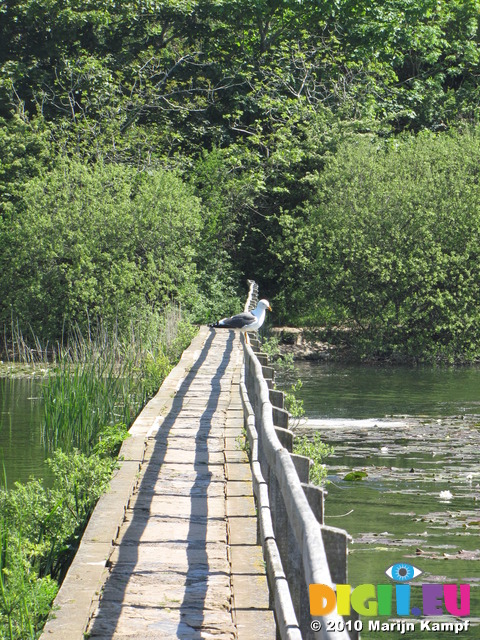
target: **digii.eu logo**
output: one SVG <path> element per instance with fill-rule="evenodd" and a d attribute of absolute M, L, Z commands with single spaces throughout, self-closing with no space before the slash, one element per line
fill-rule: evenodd
<path fill-rule="evenodd" d="M 417 586 L 422 588 L 415 589 L 415 599 L 412 598 L 412 590 L 410 582 L 422 574 L 421 570 L 407 563 L 397 563 L 386 569 L 386 575 L 396 584 L 361 584 L 354 588 L 347 584 L 336 584 L 336 591 L 330 586 L 323 584 L 309 584 L 311 616 L 320 617 L 328 616 L 336 610 L 338 616 L 350 617 L 353 611 L 362 616 L 371 617 L 396 615 L 404 617 L 411 616 L 435 617 L 449 615 L 464 618 L 470 615 L 470 584 L 454 584 L 425 583 Z M 440 623 L 425 619 L 420 622 L 424 631 L 450 630 L 456 634 L 469 628 L 469 620 Z M 406 624 L 414 630 L 414 623 L 397 622 L 391 623 L 382 623 L 378 621 L 369 621 L 369 629 L 373 631 L 405 631 Z M 316 630 L 322 628 L 318 620 L 312 623 L 312 629 Z M 357 620 L 355 629 L 359 630 L 362 623 Z"/>

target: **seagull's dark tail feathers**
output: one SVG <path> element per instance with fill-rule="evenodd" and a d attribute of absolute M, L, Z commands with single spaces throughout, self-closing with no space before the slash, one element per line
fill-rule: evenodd
<path fill-rule="evenodd" d="M 218 322 L 214 323 L 212 323 L 208 325 L 210 328 L 228 328 Z"/>

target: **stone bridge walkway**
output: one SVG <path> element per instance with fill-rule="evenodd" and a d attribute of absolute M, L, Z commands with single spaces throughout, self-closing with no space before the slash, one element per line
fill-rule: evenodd
<path fill-rule="evenodd" d="M 214 638 L 221 640 L 275 640 L 275 625 L 268 601 L 268 591 L 260 548 L 256 544 L 256 520 L 248 461 L 238 442 L 244 423 L 238 383 L 244 356 L 238 335 L 229 331 L 211 331 L 204 326 L 160 391 L 139 416 L 125 445 L 125 466 L 129 464 L 129 447 L 140 437 L 145 442 L 143 460 L 136 468 L 136 479 L 102 574 L 103 585 L 91 601 L 85 638 L 109 640 L 181 638 L 187 640 Z M 45 628 L 45 638 L 82 639 L 68 630 L 69 616 L 75 616 L 76 607 L 68 593 L 59 596 L 58 624 L 54 620 Z M 111 526 L 100 502 L 91 520 L 92 527 L 104 520 Z"/>

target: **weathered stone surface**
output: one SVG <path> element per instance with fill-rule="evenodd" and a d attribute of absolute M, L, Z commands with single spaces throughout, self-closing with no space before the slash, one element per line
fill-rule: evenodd
<path fill-rule="evenodd" d="M 230 496 L 227 502 L 227 516 L 249 516 L 256 517 L 256 512 L 253 497 L 249 496 Z"/>
<path fill-rule="evenodd" d="M 232 334 L 226 333 L 217 335 L 208 347 L 208 358 L 192 368 L 190 381 L 180 385 L 169 415 L 165 416 L 154 437 L 150 437 L 137 493 L 132 496 L 118 540 L 110 559 L 110 575 L 105 585 L 99 607 L 89 628 L 91 637 L 118 640 L 122 638 L 236 638 L 236 632 L 231 610 L 232 597 L 230 567 L 227 551 L 227 531 L 225 511 L 224 428 L 230 398 L 232 374 L 236 361 L 232 356 L 234 346 L 239 351 Z"/>
<path fill-rule="evenodd" d="M 242 462 L 231 462 L 227 460 L 225 473 L 228 481 L 232 480 L 235 481 L 242 481 L 251 482 L 251 473 L 250 466 Z"/>
<path fill-rule="evenodd" d="M 210 332 L 203 328 L 200 336 L 182 358 L 183 366 L 173 370 L 158 393 L 136 420 L 125 448 L 126 461 L 112 484 L 112 492 L 100 501 L 106 507 L 93 515 L 86 538 L 79 551 L 80 562 L 73 566 L 66 581 L 71 586 L 59 594 L 59 620 L 49 623 L 45 637 L 55 640 L 81 640 L 84 630 L 90 638 L 106 640 L 199 640 L 209 638 L 219 640 L 275 640 L 273 613 L 268 608 L 268 591 L 260 547 L 256 546 L 256 515 L 251 489 L 251 474 L 246 454 L 238 448 L 237 438 L 242 433 L 243 415 L 238 386 L 243 357 L 238 337 L 232 332 Z"/>

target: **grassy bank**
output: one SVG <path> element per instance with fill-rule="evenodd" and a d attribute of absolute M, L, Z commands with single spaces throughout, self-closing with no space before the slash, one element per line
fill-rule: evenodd
<path fill-rule="evenodd" d="M 170 306 L 161 314 L 152 314 L 136 326 L 132 326 L 128 335 L 122 336 L 100 324 L 85 335 L 75 332 L 66 343 L 51 350 L 47 361 L 42 358 L 42 367 L 49 369 L 43 388 L 44 424 L 44 438 L 52 452 L 49 464 L 54 478 L 51 487 L 45 487 L 39 480 L 7 487 L 6 478 L 0 491 L 0 640 L 32 640 L 39 637 L 59 586 L 75 553 L 85 527 L 98 499 L 107 488 L 112 474 L 117 465 L 117 456 L 122 442 L 128 435 L 128 428 L 145 403 L 156 391 L 195 333 L 195 329 L 183 316 L 179 308 Z M 16 335 L 16 361 L 25 366 L 39 363 L 28 350 L 23 349 L 23 361 L 18 348 L 20 338 Z"/>

